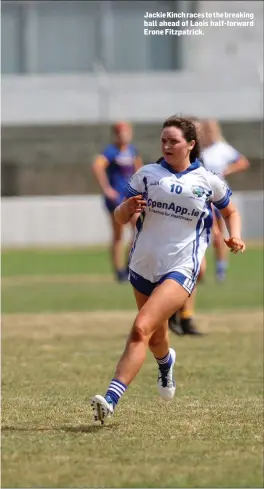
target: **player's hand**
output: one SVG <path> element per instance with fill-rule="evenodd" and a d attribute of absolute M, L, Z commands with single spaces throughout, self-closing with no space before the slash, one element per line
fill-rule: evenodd
<path fill-rule="evenodd" d="M 117 201 L 118 200 L 120 196 L 118 192 L 113 188 L 109 186 L 105 191 L 105 196 L 109 199 L 113 201 Z"/>
<path fill-rule="evenodd" d="M 128 213 L 130 214 L 141 213 L 146 207 L 146 200 L 143 199 L 142 195 L 136 195 L 138 196 L 131 197 L 125 202 L 127 207 Z"/>
<path fill-rule="evenodd" d="M 243 253 L 245 251 L 246 247 L 245 243 L 240 239 L 239 238 L 231 237 L 229 238 L 224 240 L 226 244 L 234 254 L 238 253 L 239 252 Z"/>

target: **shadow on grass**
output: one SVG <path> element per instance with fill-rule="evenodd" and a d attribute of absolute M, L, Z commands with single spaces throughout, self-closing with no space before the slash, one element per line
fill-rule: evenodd
<path fill-rule="evenodd" d="M 3 425 L 1 429 L 2 433 L 17 432 L 55 432 L 53 431 L 61 432 L 61 431 L 73 433 L 96 433 L 103 429 L 108 431 L 116 428 L 117 426 L 115 423 L 110 425 L 83 425 L 69 426 L 49 427 L 51 428 L 45 427 L 33 427 L 29 426 L 21 427 Z"/>

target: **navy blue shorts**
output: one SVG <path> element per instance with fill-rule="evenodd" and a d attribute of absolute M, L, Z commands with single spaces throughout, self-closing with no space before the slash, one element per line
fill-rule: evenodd
<path fill-rule="evenodd" d="M 111 213 L 113 213 L 117 206 L 121 204 L 123 200 L 123 196 L 119 196 L 121 197 L 114 201 L 105 197 L 104 200 L 105 206 L 107 210 Z"/>
<path fill-rule="evenodd" d="M 129 269 L 129 278 L 130 282 L 135 289 L 139 292 L 149 297 L 153 291 L 156 287 L 162 283 L 167 279 L 171 279 L 177 282 L 191 295 L 192 292 L 195 285 L 196 281 L 190 279 L 186 276 L 180 272 L 175 271 L 165 274 L 158 282 L 154 283 L 144 278 L 140 275 L 134 272 L 133 270 Z"/>

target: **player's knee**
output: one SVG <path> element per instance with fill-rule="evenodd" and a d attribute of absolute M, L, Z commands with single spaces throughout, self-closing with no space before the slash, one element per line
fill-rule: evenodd
<path fill-rule="evenodd" d="M 132 329 L 131 336 L 132 341 L 137 342 L 147 342 L 150 334 L 149 327 L 149 320 L 147 316 L 148 315 L 144 315 L 138 314 L 137 318 L 136 318 Z"/>

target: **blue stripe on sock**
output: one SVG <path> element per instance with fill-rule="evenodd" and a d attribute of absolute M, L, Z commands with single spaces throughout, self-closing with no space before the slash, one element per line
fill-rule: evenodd
<path fill-rule="evenodd" d="M 170 355 L 170 352 L 168 352 L 165 356 L 161 358 L 157 358 L 155 357 L 158 363 L 161 362 L 159 363 L 164 363 L 162 362 L 167 361 Z"/>
<path fill-rule="evenodd" d="M 167 370 L 171 367 L 172 363 L 172 358 L 170 352 L 166 355 L 166 356 L 160 359 L 156 358 L 156 360 L 159 366 L 159 369 L 163 371 Z"/>
<path fill-rule="evenodd" d="M 114 378 L 110 383 L 107 391 L 105 397 L 108 401 L 107 397 L 108 398 L 113 402 L 114 406 L 115 407 L 119 400 L 127 389 L 127 386 L 120 381 Z"/>
<path fill-rule="evenodd" d="M 125 391 L 127 389 L 127 385 L 126 385 L 119 380 L 118 380 L 114 378 L 113 378 L 111 382 L 114 381 L 121 385 L 124 389 Z"/>

